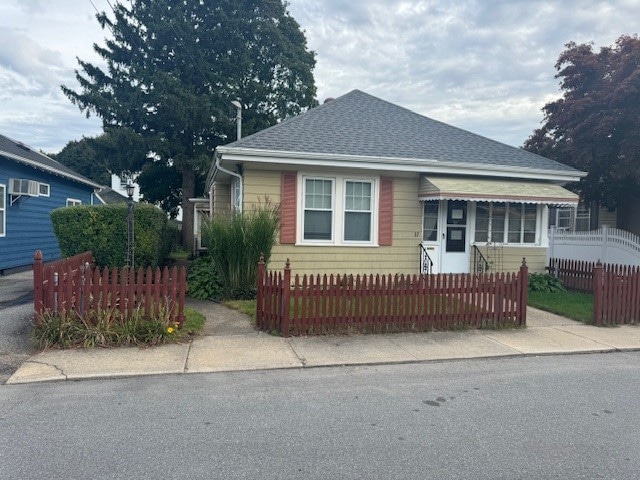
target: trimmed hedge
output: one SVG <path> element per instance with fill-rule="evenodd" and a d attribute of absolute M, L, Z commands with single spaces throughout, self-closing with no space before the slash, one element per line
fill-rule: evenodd
<path fill-rule="evenodd" d="M 127 203 L 105 205 L 62 207 L 51 212 L 54 232 L 58 240 L 63 257 L 69 257 L 88 250 L 92 251 L 97 265 L 103 267 L 120 267 L 125 265 L 127 252 Z M 167 257 L 173 247 L 167 238 L 173 238 L 173 234 L 168 234 L 167 218 L 164 212 L 151 204 L 136 203 L 134 209 L 135 266 L 156 267 Z"/>

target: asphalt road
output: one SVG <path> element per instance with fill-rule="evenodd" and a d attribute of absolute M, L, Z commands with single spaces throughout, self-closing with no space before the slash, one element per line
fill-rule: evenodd
<path fill-rule="evenodd" d="M 29 356 L 33 351 L 31 344 L 30 335 L 32 329 L 33 311 L 32 299 L 28 298 L 24 304 L 22 301 L 15 301 L 5 304 L 0 307 L 0 384 L 4 384 L 13 373 Z"/>
<path fill-rule="evenodd" d="M 114 380 L 11 385 L 0 388 L 0 479 L 109 479 L 114 478 L 275 479 L 636 479 L 640 470 L 639 438 L 640 424 L 640 353 L 587 354 L 367 367 L 350 367 L 151 377 Z"/>

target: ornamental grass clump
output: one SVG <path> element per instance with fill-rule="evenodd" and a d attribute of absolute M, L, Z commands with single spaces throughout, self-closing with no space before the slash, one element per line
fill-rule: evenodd
<path fill-rule="evenodd" d="M 199 313 L 185 308 L 186 320 L 182 326 L 171 320 L 168 309 L 162 307 L 157 315 L 151 318 L 138 309 L 126 317 L 117 310 L 107 309 L 99 309 L 82 316 L 75 312 L 64 312 L 54 313 L 48 310 L 39 316 L 33 331 L 34 346 L 39 349 L 52 349 L 135 346 L 152 346 L 184 340 L 200 330 L 204 324 L 204 317 Z"/>
<path fill-rule="evenodd" d="M 241 299 L 256 298 L 257 266 L 261 254 L 268 263 L 275 242 L 279 226 L 279 207 L 266 200 L 264 204 L 259 205 L 246 212 L 241 213 L 217 214 L 203 226 L 202 233 L 203 243 L 207 248 L 215 271 L 219 275 L 221 284 L 224 288 L 223 297 L 227 299 Z"/>

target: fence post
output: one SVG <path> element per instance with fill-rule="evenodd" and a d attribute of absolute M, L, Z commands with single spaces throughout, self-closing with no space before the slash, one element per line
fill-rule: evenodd
<path fill-rule="evenodd" d="M 264 257 L 262 253 L 261 253 L 259 258 L 257 276 L 256 306 L 256 321 L 258 328 L 262 328 L 263 313 L 264 291 L 264 286 L 265 266 Z"/>
<path fill-rule="evenodd" d="M 603 286 L 603 265 L 599 259 L 594 268 L 593 267 L 594 289 L 594 305 L 593 303 L 594 324 L 601 327 L 602 321 Z"/>
<path fill-rule="evenodd" d="M 526 259 L 524 256 L 523 258 L 519 273 L 520 277 L 519 313 L 519 317 L 518 321 L 521 326 L 526 326 L 527 307 L 528 297 L 528 267 L 526 263 Z"/>
<path fill-rule="evenodd" d="M 550 227 L 549 242 L 549 248 L 548 255 L 550 259 L 554 258 L 554 252 L 556 232 L 556 226 L 552 226 Z"/>
<path fill-rule="evenodd" d="M 602 228 L 602 248 L 601 257 L 605 264 L 606 263 L 611 262 L 607 255 L 608 244 L 609 228 L 607 225 L 603 225 Z"/>
<path fill-rule="evenodd" d="M 291 270 L 289 258 L 287 258 L 284 271 L 284 275 L 282 289 L 283 287 L 282 301 L 283 303 L 282 308 L 281 331 L 285 337 L 290 337 L 290 288 Z"/>
<path fill-rule="evenodd" d="M 34 254 L 33 272 L 34 292 L 34 309 L 36 316 L 36 323 L 44 308 L 43 303 L 43 284 L 44 280 L 43 275 L 43 255 L 40 250 L 36 250 Z"/>

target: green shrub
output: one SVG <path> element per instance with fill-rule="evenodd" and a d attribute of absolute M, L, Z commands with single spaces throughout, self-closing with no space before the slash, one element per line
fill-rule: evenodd
<path fill-rule="evenodd" d="M 269 260 L 279 226 L 279 208 L 268 201 L 242 214 L 220 214 L 215 216 L 203 225 L 202 232 L 203 244 L 207 247 L 215 269 L 219 275 L 224 289 L 223 295 L 225 299 L 238 299 L 255 298 L 257 277 L 257 265 L 262 253 L 266 263 Z"/>
<path fill-rule="evenodd" d="M 54 232 L 58 240 L 62 255 L 67 258 L 90 249 L 93 253 L 96 264 L 102 267 L 118 267 L 126 265 L 127 247 L 127 204 L 112 204 L 110 205 L 65 207 L 54 210 L 51 214 Z M 170 252 L 172 245 L 170 238 L 175 238 L 167 231 L 167 217 L 162 211 L 152 205 L 141 203 L 134 206 L 134 222 L 135 266 L 157 267 Z"/>
<path fill-rule="evenodd" d="M 181 249 L 180 243 L 181 231 L 181 223 L 173 219 L 168 219 L 167 221 L 161 249 L 161 253 L 160 257 L 161 261 L 169 258 L 172 252 Z"/>
<path fill-rule="evenodd" d="M 190 297 L 198 299 L 221 300 L 223 290 L 220 278 L 216 273 L 212 259 L 208 254 L 195 260 L 189 266 L 187 281 L 187 292 Z"/>
<path fill-rule="evenodd" d="M 528 283 L 528 290 L 532 292 L 545 292 L 545 293 L 562 292 L 566 290 L 560 280 L 548 274 L 534 273 L 529 274 Z"/>

